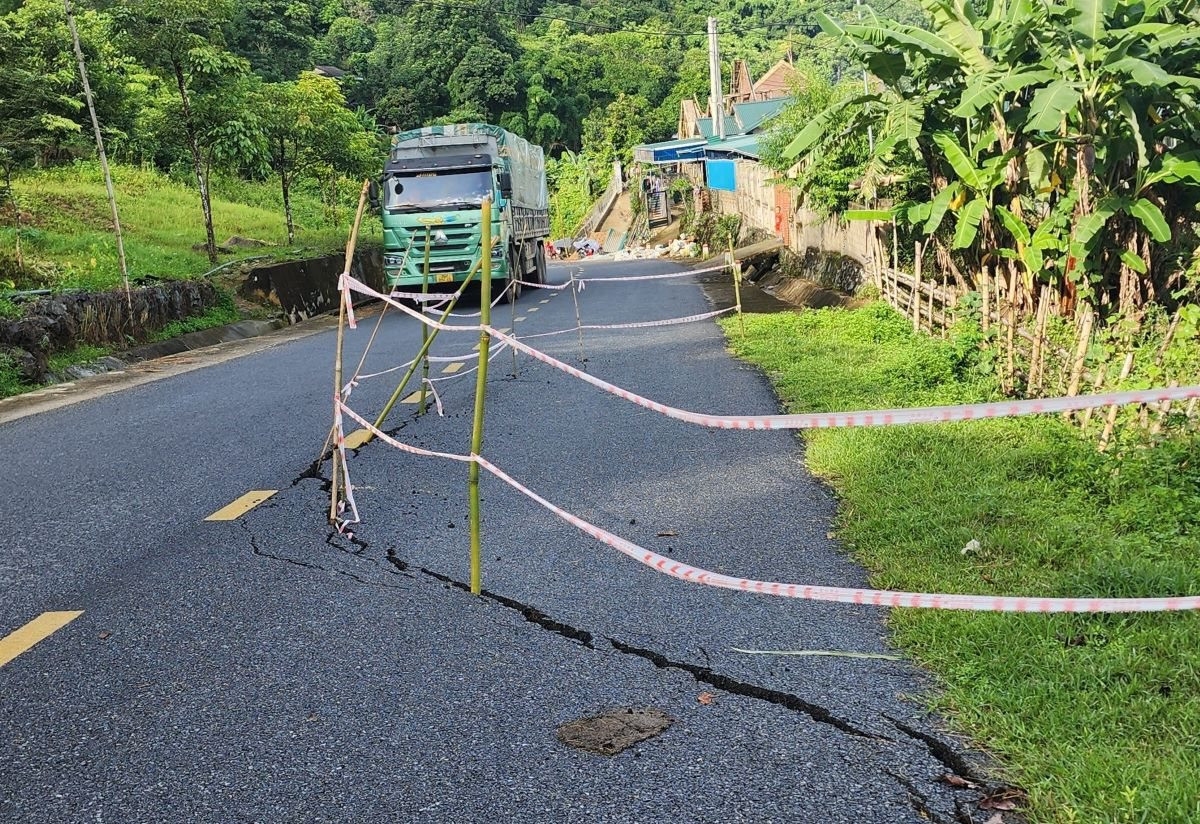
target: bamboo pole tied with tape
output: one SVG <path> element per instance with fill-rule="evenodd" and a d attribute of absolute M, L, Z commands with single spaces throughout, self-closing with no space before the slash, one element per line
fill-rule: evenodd
<path fill-rule="evenodd" d="M 339 403 L 341 399 L 343 372 L 343 358 L 345 330 L 348 308 L 348 288 L 339 282 L 339 316 L 335 352 L 334 377 L 334 415 L 335 425 L 340 416 Z M 342 277 L 349 277 L 356 246 L 359 228 L 366 206 L 370 184 L 369 180 L 363 182 L 355 218 L 346 250 Z M 330 512 L 329 519 L 331 523 L 337 522 L 338 514 L 342 452 L 344 441 L 339 430 L 333 450 Z"/>
<path fill-rule="evenodd" d="M 487 330 L 490 324 L 491 294 L 492 201 L 488 198 L 481 204 L 481 221 L 482 235 L 481 252 L 482 260 L 480 305 L 481 309 L 481 324 L 475 398 L 474 416 L 471 443 L 471 455 L 479 455 L 482 449 L 485 412 L 487 372 L 489 360 L 490 336 Z M 476 461 L 469 464 L 468 485 L 470 540 L 470 586 L 472 594 L 479 595 L 482 589 L 481 556 L 481 520 L 479 483 L 480 467 Z"/>

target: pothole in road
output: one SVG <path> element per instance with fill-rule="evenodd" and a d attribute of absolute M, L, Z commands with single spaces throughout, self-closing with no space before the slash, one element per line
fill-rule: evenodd
<path fill-rule="evenodd" d="M 665 713 L 655 708 L 622 708 L 563 724 L 557 730 L 557 737 L 563 743 L 574 748 L 601 755 L 615 755 L 636 744 L 661 734 L 675 721 Z"/>

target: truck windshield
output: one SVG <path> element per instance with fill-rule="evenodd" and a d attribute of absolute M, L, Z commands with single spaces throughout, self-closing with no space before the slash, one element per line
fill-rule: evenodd
<path fill-rule="evenodd" d="M 471 208 L 480 206 L 484 198 L 492 194 L 492 178 L 488 169 L 436 173 L 424 173 L 408 176 L 396 176 L 388 179 L 385 188 L 385 205 L 388 210 L 406 212 L 422 212 L 461 208 Z"/>

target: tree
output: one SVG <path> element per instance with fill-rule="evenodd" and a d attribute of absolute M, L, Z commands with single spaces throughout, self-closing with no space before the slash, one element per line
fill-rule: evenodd
<path fill-rule="evenodd" d="M 227 27 L 229 48 L 236 54 L 247 59 L 252 70 L 262 79 L 269 82 L 294 79 L 302 72 L 312 68 L 312 57 L 316 42 L 315 32 L 317 11 L 313 4 L 304 0 L 240 0 Z"/>
<path fill-rule="evenodd" d="M 210 262 L 217 260 L 208 172 L 216 159 L 230 159 L 243 152 L 251 152 L 255 144 L 248 111 L 244 120 L 236 116 L 245 91 L 241 82 L 248 71 L 248 64 L 223 49 L 221 27 L 231 18 L 232 0 L 125 0 L 116 13 L 126 36 L 126 49 L 152 67 L 161 69 L 174 85 L 178 95 L 179 113 L 178 125 L 190 154 L 200 196 L 206 235 L 206 249 Z"/>
<path fill-rule="evenodd" d="M 504 109 L 516 98 L 516 84 L 514 78 L 514 62 L 511 55 L 501 50 L 492 42 L 484 41 L 472 44 L 458 65 L 451 74 L 447 83 L 452 105 L 457 109 L 471 109 L 482 114 L 482 120 L 486 122 L 498 121 Z"/>
<path fill-rule="evenodd" d="M 295 82 L 268 84 L 260 87 L 253 101 L 263 111 L 261 126 L 265 155 L 270 168 L 279 176 L 289 244 L 294 243 L 295 233 L 291 202 L 292 188 L 301 178 L 343 173 L 355 174 L 377 160 L 372 137 L 366 132 L 358 118 L 346 106 L 345 99 L 336 81 L 310 74 L 303 75 Z"/>

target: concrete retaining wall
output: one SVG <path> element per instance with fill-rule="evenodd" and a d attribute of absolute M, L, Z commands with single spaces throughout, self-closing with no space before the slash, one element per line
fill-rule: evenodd
<path fill-rule="evenodd" d="M 344 263 L 344 254 L 337 254 L 315 259 L 282 262 L 254 268 L 248 274 L 238 292 L 244 298 L 261 303 L 278 305 L 291 324 L 337 308 L 339 300 L 337 285 Z M 366 249 L 355 254 L 350 274 L 378 291 L 385 291 L 382 252 L 378 249 Z"/>

